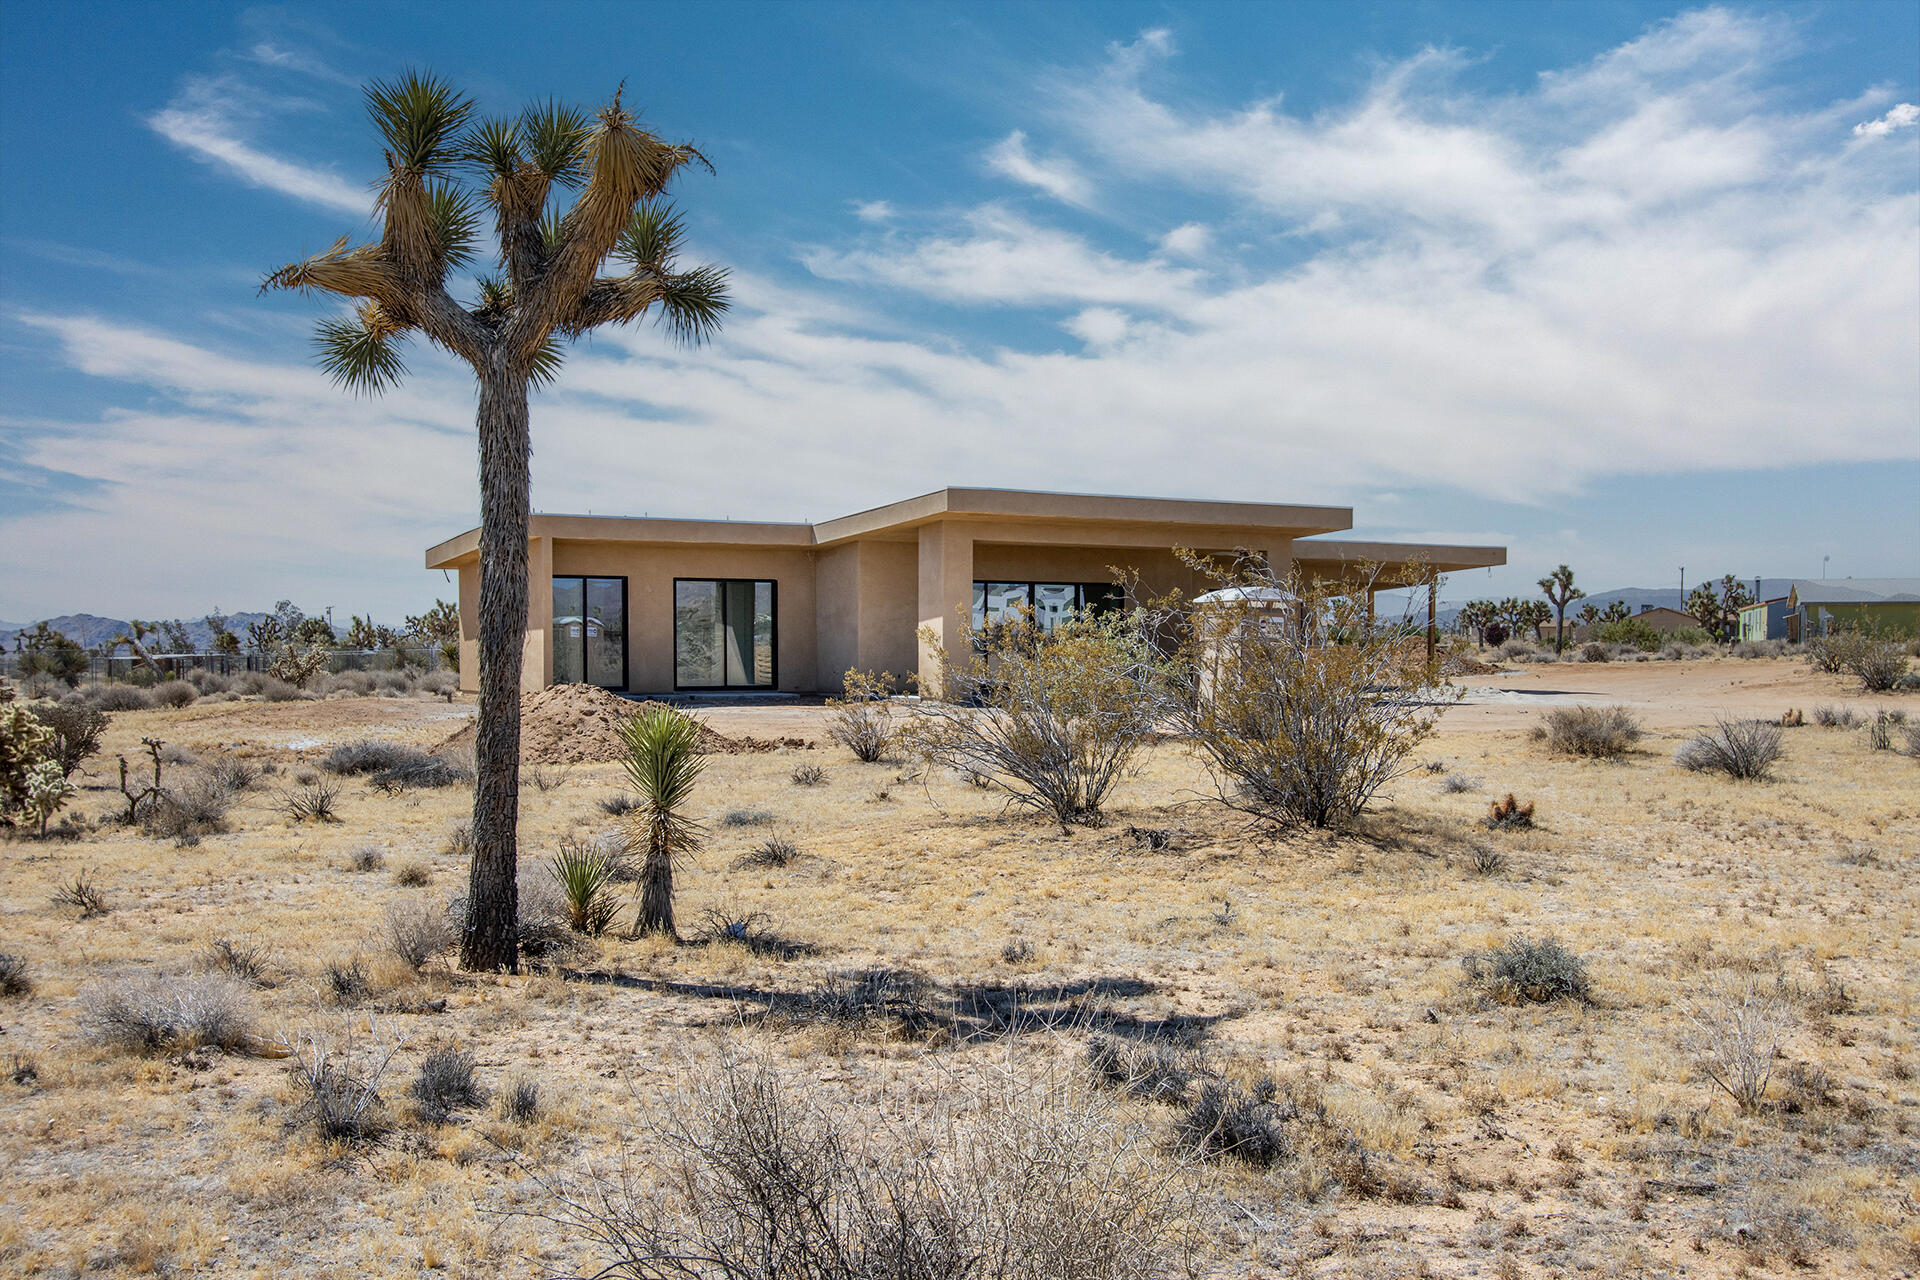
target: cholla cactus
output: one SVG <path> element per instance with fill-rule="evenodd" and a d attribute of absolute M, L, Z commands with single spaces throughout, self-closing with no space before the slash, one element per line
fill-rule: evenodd
<path fill-rule="evenodd" d="M 45 836 L 49 819 L 77 793 L 77 789 L 62 772 L 59 762 L 52 759 L 42 759 L 29 768 L 26 775 L 26 796 L 25 807 L 38 821 L 40 836 Z"/>
<path fill-rule="evenodd" d="M 9 700 L 0 703 L 0 823 L 11 824 L 13 815 L 29 808 L 29 781 L 35 767 L 47 759 L 53 736 L 52 732 L 22 705 Z"/>

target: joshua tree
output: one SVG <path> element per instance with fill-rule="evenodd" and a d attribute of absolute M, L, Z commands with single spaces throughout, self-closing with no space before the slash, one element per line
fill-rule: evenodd
<path fill-rule="evenodd" d="M 1556 610 L 1556 653 L 1563 652 L 1565 645 L 1565 609 L 1571 601 L 1584 598 L 1587 593 L 1574 585 L 1574 572 L 1564 562 L 1552 573 L 1538 581 L 1538 585 Z"/>
<path fill-rule="evenodd" d="M 479 385 L 477 423 L 480 459 L 479 703 L 469 904 L 460 950 L 461 966 L 477 971 L 517 965 L 516 840 L 521 673 L 528 599 L 529 387 L 556 377 L 566 343 L 605 324 L 633 322 L 652 309 L 675 338 L 697 343 L 714 333 L 727 306 L 726 273 L 717 268 L 674 269 L 682 223 L 659 199 L 679 169 L 706 159 L 691 146 L 670 144 L 637 125 L 618 95 L 595 115 L 553 103 L 531 105 L 515 117 L 469 121 L 473 104 L 445 82 L 427 74 L 408 73 L 365 89 L 368 110 L 383 139 L 387 169 L 375 201 L 383 232 L 377 242 L 349 249 L 344 238 L 326 252 L 271 273 L 262 287 L 325 291 L 359 301 L 355 318 L 322 321 L 317 339 L 322 365 L 343 388 L 370 393 L 385 389 L 405 374 L 397 340 L 416 332 L 471 365 Z M 475 305 L 463 306 L 448 293 L 449 275 L 473 259 L 483 211 L 492 216 L 500 273 L 479 278 Z M 556 187 L 580 193 L 564 213 L 548 208 Z M 476 193 L 455 180 L 461 170 L 473 176 Z M 610 257 L 623 264 L 618 274 L 600 274 Z"/>
<path fill-rule="evenodd" d="M 671 708 L 655 706 L 627 721 L 621 730 L 627 751 L 623 764 L 643 803 L 629 819 L 637 842 L 644 847 L 641 902 L 634 933 L 658 931 L 674 934 L 673 871 L 675 862 L 699 849 L 702 833 L 700 826 L 685 815 L 684 809 L 706 761 L 697 751 L 700 724 Z"/>

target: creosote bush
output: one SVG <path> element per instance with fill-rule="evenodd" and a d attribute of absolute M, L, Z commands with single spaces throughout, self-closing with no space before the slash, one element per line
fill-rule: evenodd
<path fill-rule="evenodd" d="M 417 973 L 435 957 L 451 948 L 456 940 L 453 926 L 446 912 L 422 896 L 390 902 L 386 915 L 384 939 L 388 952 Z"/>
<path fill-rule="evenodd" d="M 246 1048 L 252 1041 L 255 1016 L 249 987 L 222 973 L 165 975 L 149 972 L 115 974 L 92 982 L 81 990 L 78 998 L 83 1029 L 97 1043 L 139 1052 L 169 1051 L 205 1047 L 234 1051 Z"/>
<path fill-rule="evenodd" d="M 1386 783 L 1416 767 L 1410 758 L 1460 692 L 1425 662 L 1425 645 L 1408 624 L 1376 624 L 1367 597 L 1375 575 L 1363 565 L 1355 582 L 1336 587 L 1295 572 L 1279 577 L 1265 563 L 1246 559 L 1225 572 L 1210 562 L 1182 553 L 1190 565 L 1219 585 L 1193 604 L 1153 601 L 1142 608 L 1138 624 L 1173 640 L 1174 658 L 1156 671 L 1160 714 L 1195 746 L 1213 776 L 1218 797 L 1226 806 L 1280 823 L 1338 828 L 1352 823 Z"/>
<path fill-rule="evenodd" d="M 32 989 L 32 982 L 28 965 L 24 957 L 11 953 L 0 953 L 0 996 L 14 997 L 29 994 Z"/>
<path fill-rule="evenodd" d="M 102 711 L 83 701 L 54 703 L 37 703 L 31 709 L 33 716 L 52 735 L 41 750 L 58 763 L 64 777 L 70 777 L 82 761 L 98 753 L 102 737 L 108 725 L 108 718 Z"/>
<path fill-rule="evenodd" d="M 895 678 L 889 673 L 865 672 L 850 668 L 843 676 L 843 698 L 828 703 L 835 710 L 829 721 L 828 734 L 830 739 L 847 747 L 861 761 L 871 763 L 882 760 L 895 742 L 895 725 L 889 709 L 889 701 L 895 691 Z"/>
<path fill-rule="evenodd" d="M 1487 988 L 1492 996 L 1503 1003 L 1545 1003 L 1565 999 L 1585 1002 L 1592 994 L 1583 961 L 1552 936 L 1536 939 L 1519 936 L 1485 951 L 1467 955 L 1462 962 L 1469 979 Z"/>
<path fill-rule="evenodd" d="M 1808 658 L 1818 670 L 1849 674 L 1858 679 L 1862 692 L 1887 692 L 1899 686 L 1908 669 L 1905 639 L 1869 630 L 1848 629 L 1811 639 L 1807 645 Z"/>
<path fill-rule="evenodd" d="M 1779 726 L 1756 720 L 1734 720 L 1721 718 L 1711 733 L 1698 736 L 1683 744 L 1676 753 L 1675 760 L 1680 767 L 1695 772 L 1719 772 L 1738 780 L 1764 780 L 1769 778 L 1782 750 L 1782 731 Z"/>
<path fill-rule="evenodd" d="M 668 1277 L 803 1277 L 810 1280 L 1142 1280 L 1186 1273 L 1195 1262 L 1197 1207 L 1181 1161 L 1159 1155 L 1147 1126 L 1097 1090 L 1009 1073 L 976 1073 L 956 1082 L 962 1124 L 930 1111 L 887 1129 L 873 1122 L 869 1108 L 829 1100 L 810 1085 L 786 1082 L 765 1062 L 747 1062 L 731 1053 L 650 1126 L 646 1141 L 672 1164 L 661 1188 L 590 1169 L 540 1178 L 553 1200 L 548 1217 L 599 1254 L 599 1276 L 644 1280 Z"/>
<path fill-rule="evenodd" d="M 1543 741 L 1555 752 L 1596 759 L 1614 759 L 1630 751 L 1644 734 L 1638 719 L 1625 706 L 1599 707 L 1582 706 L 1555 709 L 1547 713 L 1544 724 L 1533 728 L 1532 737 L 1537 741 Z"/>
<path fill-rule="evenodd" d="M 1694 1016 L 1694 1023 L 1706 1045 L 1700 1068 L 1710 1081 L 1729 1096 L 1744 1113 L 1759 1109 L 1773 1073 L 1778 1049 L 1792 1018 L 1780 991 L 1749 981 L 1742 989 L 1716 996 Z"/>
<path fill-rule="evenodd" d="M 1154 708 L 1145 679 L 1158 660 L 1145 636 L 1123 614 L 1070 614 L 1047 631 L 1024 613 L 1011 620 L 963 630 L 949 652 L 930 631 L 922 633 L 940 665 L 944 701 L 927 699 L 915 707 L 903 736 L 914 753 L 930 764 L 992 779 L 1013 805 L 1039 809 L 1067 829 L 1072 825 L 1099 826 L 1104 820 L 1103 807 L 1113 788 L 1131 772 L 1137 753 L 1152 737 Z"/>
<path fill-rule="evenodd" d="M 153 687 L 151 695 L 155 703 L 159 706 L 178 709 L 193 703 L 199 695 L 199 690 L 191 683 L 183 679 L 175 679 L 162 682 Z"/>
<path fill-rule="evenodd" d="M 486 1093 L 476 1078 L 474 1058 L 468 1051 L 450 1046 L 431 1050 L 423 1060 L 409 1089 L 424 1119 L 431 1123 L 445 1123 L 459 1109 L 484 1104 Z"/>
<path fill-rule="evenodd" d="M 345 776 L 374 774 L 384 770 L 419 764 L 429 758 L 424 751 L 403 744 L 374 740 L 363 740 L 334 747 L 321 762 L 321 768 L 327 772 Z"/>
<path fill-rule="evenodd" d="M 140 810 L 142 831 L 151 837 L 172 840 L 181 845 L 195 845 L 203 836 L 223 832 L 227 828 L 226 818 L 232 803 L 231 793 L 218 776 L 210 774 L 190 778 L 179 786 L 163 788 Z"/>

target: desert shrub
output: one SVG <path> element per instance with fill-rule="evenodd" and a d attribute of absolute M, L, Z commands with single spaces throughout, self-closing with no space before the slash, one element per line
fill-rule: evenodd
<path fill-rule="evenodd" d="M 339 672 L 329 676 L 316 686 L 319 691 L 329 694 L 342 694 L 362 697 L 371 695 L 376 687 L 373 673 L 358 669 Z"/>
<path fill-rule="evenodd" d="M 443 852 L 456 857 L 470 857 L 474 851 L 473 835 L 470 822 L 459 822 L 450 828 L 443 844 Z"/>
<path fill-rule="evenodd" d="M 1008 965 L 1020 965 L 1033 961 L 1036 951 L 1030 940 L 1023 938 L 1015 938 L 1006 943 L 1001 950 L 1001 959 Z"/>
<path fill-rule="evenodd" d="M 546 867 L 533 867 L 524 871 L 518 878 L 519 906 L 517 922 L 520 953 L 526 958 L 551 961 L 579 950 L 582 938 L 571 928 L 571 913 L 560 887 Z M 464 924 L 464 899 L 452 914 Z"/>
<path fill-rule="evenodd" d="M 1706 1044 L 1700 1068 L 1713 1084 L 1725 1092 L 1744 1111 L 1751 1112 L 1759 1108 L 1773 1072 L 1777 1051 L 1790 1023 L 1790 1011 L 1778 992 L 1750 981 L 1739 991 L 1715 996 L 1694 1018 L 1695 1026 Z"/>
<path fill-rule="evenodd" d="M 597 937 L 610 926 L 618 909 L 618 901 L 612 891 L 612 862 L 606 847 L 568 837 L 548 862 L 548 869 L 564 900 L 569 927 L 579 933 Z"/>
<path fill-rule="evenodd" d="M 1683 744 L 1676 753 L 1676 763 L 1690 771 L 1723 773 L 1732 778 L 1744 780 L 1765 780 L 1781 755 L 1782 731 L 1779 726 L 1756 720 L 1733 720 L 1721 718 L 1711 733 L 1698 736 Z"/>
<path fill-rule="evenodd" d="M 639 802 L 631 793 L 619 792 L 595 802 L 600 811 L 610 817 L 623 817 L 638 807 Z"/>
<path fill-rule="evenodd" d="M 1680 626 L 1669 633 L 1669 639 L 1691 649 L 1701 649 L 1714 644 L 1714 637 L 1705 629 L 1695 626 Z"/>
<path fill-rule="evenodd" d="M 771 825 L 775 820 L 775 815 L 768 810 L 748 808 L 736 808 L 727 811 L 722 818 L 722 825 L 729 827 L 749 827 Z"/>
<path fill-rule="evenodd" d="M 384 850 L 375 845 L 360 845 L 349 851 L 347 858 L 347 866 L 349 870 L 360 872 L 368 872 L 377 870 L 384 866 L 385 860 Z"/>
<path fill-rule="evenodd" d="M 281 1051 L 291 1060 L 290 1071 L 300 1098 L 296 1119 L 313 1127 L 326 1141 L 346 1143 L 376 1142 L 393 1128 L 378 1089 L 400 1046 L 398 1039 L 381 1040 L 377 1035 L 364 1047 L 356 1043 L 351 1033 L 340 1041 L 321 1031 L 309 1031 L 281 1040 Z"/>
<path fill-rule="evenodd" d="M 229 792 L 243 792 L 249 790 L 258 782 L 262 775 L 261 769 L 249 761 L 233 757 L 225 757 L 214 762 L 210 767 L 210 776 Z"/>
<path fill-rule="evenodd" d="M 198 689 L 189 681 L 182 679 L 162 681 L 151 689 L 151 696 L 158 706 L 173 708 L 182 708 L 194 702 L 199 695 Z"/>
<path fill-rule="evenodd" d="M 1483 784 L 1481 779 L 1465 775 L 1455 774 L 1447 777 L 1442 784 L 1443 791 L 1449 794 L 1457 794 L 1469 792 L 1476 790 Z"/>
<path fill-rule="evenodd" d="M 382 769 L 369 776 L 369 785 L 390 794 L 395 794 L 414 788 L 438 788 L 473 785 L 474 772 L 464 765 L 438 756 L 423 755 L 420 759 Z"/>
<path fill-rule="evenodd" d="M 1530 801 L 1522 805 L 1510 791 L 1503 799 L 1490 802 L 1488 814 L 1484 821 L 1486 826 L 1493 829 L 1531 828 L 1534 824 L 1535 803 Z"/>
<path fill-rule="evenodd" d="M 1606 645 L 1596 642 L 1589 642 L 1580 649 L 1580 661 L 1587 663 L 1605 663 L 1612 661 L 1612 653 Z"/>
<path fill-rule="evenodd" d="M 358 955 L 331 961 L 322 967 L 320 975 L 322 993 L 331 1002 L 342 1006 L 355 1004 L 371 996 L 373 988 L 362 961 Z"/>
<path fill-rule="evenodd" d="M 14 997 L 29 994 L 32 989 L 32 982 L 28 965 L 24 957 L 11 953 L 0 953 L 0 996 Z"/>
<path fill-rule="evenodd" d="M 332 822 L 338 820 L 337 807 L 339 788 L 336 784 L 326 781 L 316 781 L 282 793 L 280 804 L 290 819 L 296 822 Z"/>
<path fill-rule="evenodd" d="M 742 946 L 754 954 L 787 957 L 805 953 L 809 949 L 787 939 L 778 932 L 770 916 L 765 912 L 739 910 L 730 907 L 704 908 L 692 936 L 693 941 L 703 944 L 730 943 Z"/>
<path fill-rule="evenodd" d="M 1088 1040 L 1086 1062 L 1096 1086 L 1121 1090 L 1130 1095 L 1155 1101 L 1177 1103 L 1186 1100 L 1196 1083 L 1213 1075 L 1201 1050 L 1191 1045 L 1137 1039 L 1125 1036 L 1099 1034 Z"/>
<path fill-rule="evenodd" d="M 895 727 L 888 703 L 895 690 L 894 677 L 889 673 L 864 672 L 850 668 L 843 677 L 843 699 L 828 702 L 834 710 L 829 720 L 828 737 L 852 751 L 859 760 L 870 763 L 882 760 L 895 741 Z"/>
<path fill-rule="evenodd" d="M 82 761 L 98 753 L 108 720 L 103 712 L 82 700 L 69 703 L 40 703 L 31 708 L 32 715 L 51 735 L 41 749 L 43 754 L 57 762 L 64 777 L 70 777 Z"/>
<path fill-rule="evenodd" d="M 1859 723 L 1859 714 L 1850 706 L 1823 705 L 1815 706 L 1813 714 L 1816 724 L 1822 727 L 1850 729 Z"/>
<path fill-rule="evenodd" d="M 802 787 L 812 787 L 822 784 L 825 780 L 825 772 L 819 765 L 807 764 L 796 767 L 790 775 L 790 780 L 794 785 Z"/>
<path fill-rule="evenodd" d="M 928 763 L 989 777 L 1004 791 L 1010 804 L 1038 809 L 1062 825 L 1100 825 L 1104 803 L 1153 733 L 1153 704 L 1142 692 L 1141 677 L 1156 659 L 1144 635 L 1120 613 L 1069 616 L 1046 633 L 1029 617 L 964 631 L 956 653 L 935 645 L 945 701 L 927 700 L 916 705 L 905 734 L 913 750 Z"/>
<path fill-rule="evenodd" d="M 523 765 L 520 776 L 522 786 L 530 784 L 543 794 L 564 783 L 568 775 L 568 771 L 564 769 L 552 769 L 540 764 Z"/>
<path fill-rule="evenodd" d="M 1636 716 L 1625 707 L 1582 707 L 1557 708 L 1547 713 L 1544 725 L 1535 728 L 1533 734 L 1536 739 L 1546 742 L 1551 750 L 1561 753 L 1591 758 L 1614 759 L 1630 751 L 1643 735 L 1643 730 Z"/>
<path fill-rule="evenodd" d="M 468 1051 L 450 1046 L 431 1050 L 423 1059 L 409 1089 L 424 1119 L 432 1123 L 445 1123 L 458 1108 L 480 1106 L 486 1095 L 475 1074 L 475 1061 Z"/>
<path fill-rule="evenodd" d="M 243 1049 L 251 1042 L 255 1017 L 250 990 L 246 985 L 221 973 L 174 975 L 141 972 L 117 974 L 91 982 L 79 992 L 80 1020 L 87 1035 L 96 1042 L 118 1048 L 142 1052 L 209 1047 L 232 1051 Z"/>
<path fill-rule="evenodd" d="M 1338 1186 L 1359 1194 L 1373 1194 L 1381 1185 L 1374 1158 L 1348 1126 L 1335 1117 L 1313 1082 L 1298 1078 L 1284 1086 L 1264 1074 L 1249 1084 L 1219 1076 L 1205 1081 L 1182 1113 L 1174 1129 L 1179 1146 L 1205 1159 L 1229 1159 L 1258 1167 L 1286 1169 L 1298 1191 L 1311 1200 Z"/>
<path fill-rule="evenodd" d="M 226 818 L 232 804 L 232 793 L 215 775 L 193 776 L 180 785 L 162 789 L 140 810 L 142 831 L 151 837 L 188 845 L 196 843 L 204 836 L 227 830 Z"/>
<path fill-rule="evenodd" d="M 274 985 L 273 976 L 276 968 L 267 949 L 249 939 L 221 937 L 211 940 L 201 954 L 199 966 L 210 972 L 220 973 L 257 987 L 270 987 Z"/>
<path fill-rule="evenodd" d="M 800 849 L 791 839 L 783 836 L 771 836 L 759 843 L 738 858 L 733 865 L 737 868 L 777 868 L 787 866 L 800 856 Z"/>
<path fill-rule="evenodd" d="M 1711 649 L 1690 645 L 1675 641 L 1670 641 L 1662 647 L 1659 655 L 1661 659 L 1670 661 L 1693 660 L 1711 655 Z"/>
<path fill-rule="evenodd" d="M 1915 721 L 1904 726 L 1903 732 L 1906 754 L 1920 760 L 1920 721 Z"/>
<path fill-rule="evenodd" d="M 1662 647 L 1663 637 L 1645 620 L 1636 616 L 1602 623 L 1593 629 L 1592 638 L 1600 643 L 1627 646 L 1649 653 L 1657 651 Z"/>
<path fill-rule="evenodd" d="M 1885 712 L 1881 710 L 1868 725 L 1868 740 L 1870 750 L 1889 750 L 1892 746 L 1892 723 Z"/>
<path fill-rule="evenodd" d="M 541 1105 L 539 1085 L 535 1080 L 519 1079 L 509 1083 L 499 1094 L 499 1107 L 501 1118 L 513 1123 L 528 1124 L 538 1117 Z"/>
<path fill-rule="evenodd" d="M 445 695 L 458 690 L 459 680 L 457 673 L 444 669 L 440 669 L 422 674 L 414 683 L 415 691 L 432 695 Z"/>
<path fill-rule="evenodd" d="M 1582 960 L 1551 936 L 1533 940 L 1521 935 L 1485 951 L 1473 953 L 1463 959 L 1463 966 L 1469 978 L 1487 988 L 1494 998 L 1504 1003 L 1532 1002 L 1541 1004 L 1564 999 L 1586 1002 L 1590 997 L 1590 985 Z"/>
<path fill-rule="evenodd" d="M 1223 584 L 1210 601 L 1142 607 L 1138 624 L 1172 640 L 1173 660 L 1153 667 L 1141 661 L 1138 682 L 1157 692 L 1152 699 L 1133 694 L 1135 704 L 1160 715 L 1192 742 L 1207 765 L 1220 803 L 1271 821 L 1327 828 L 1344 826 L 1360 815 L 1380 788 L 1412 768 L 1411 757 L 1458 694 L 1400 627 L 1372 624 L 1365 581 L 1341 593 L 1294 573 L 1283 580 L 1262 564 L 1247 563 L 1224 575 L 1197 559 L 1193 565 Z"/>
<path fill-rule="evenodd" d="M 375 680 L 376 691 L 383 696 L 397 696 L 410 693 L 413 688 L 413 679 L 404 671 L 386 671 L 378 674 Z"/>
<path fill-rule="evenodd" d="M 271 703 L 281 703 L 301 699 L 301 690 L 297 685 L 286 680 L 272 675 L 267 675 L 259 678 L 256 685 L 259 696 L 264 700 Z"/>
<path fill-rule="evenodd" d="M 1498 874 L 1505 869 L 1508 859 L 1505 853 L 1488 845 L 1475 845 L 1470 852 L 1470 866 L 1475 875 L 1490 876 Z"/>
<path fill-rule="evenodd" d="M 426 752 L 404 744 L 374 740 L 363 740 L 334 747 L 322 760 L 320 767 L 328 773 L 345 776 L 375 774 L 385 770 L 420 764 L 430 758 Z"/>
<path fill-rule="evenodd" d="M 788 1084 L 767 1065 L 729 1058 L 701 1076 L 652 1123 L 645 1141 L 671 1165 L 658 1188 L 589 1168 L 543 1180 L 553 1199 L 552 1220 L 597 1251 L 598 1275 L 633 1277 L 806 1277 L 810 1280 L 893 1280 L 971 1277 L 995 1280 L 1139 1280 L 1186 1272 L 1197 1262 L 1193 1195 L 1180 1163 L 1158 1157 L 1147 1125 L 1100 1091 L 1000 1073 L 966 1080 L 965 1125 L 939 1121 L 928 1103 L 888 1134 L 861 1105 L 830 1101 L 812 1085 Z"/>
<path fill-rule="evenodd" d="M 1778 657 L 1784 654 L 1786 650 L 1785 641 L 1777 639 L 1764 639 L 1760 640 L 1743 640 L 1734 645 L 1731 650 L 1733 656 L 1744 659 L 1754 659 Z"/>
<path fill-rule="evenodd" d="M 1497 656 L 1510 660 L 1529 658 L 1535 656 L 1536 650 L 1533 644 L 1519 637 L 1512 637 L 1503 642 L 1496 650 Z"/>
<path fill-rule="evenodd" d="M 456 939 L 446 912 L 421 897 L 390 902 L 385 917 L 384 942 L 389 953 L 417 972 L 438 955 L 453 946 Z"/>
<path fill-rule="evenodd" d="M 110 683 L 101 686 L 91 693 L 94 705 L 104 712 L 122 712 L 154 709 L 154 701 L 150 693 L 145 690 L 123 683 Z"/>
<path fill-rule="evenodd" d="M 93 879 L 91 872 L 83 870 L 75 874 L 71 881 L 63 881 L 55 890 L 51 900 L 57 905 L 78 908 L 81 920 L 106 915 L 111 909 L 105 890 Z"/>
<path fill-rule="evenodd" d="M 1907 653 L 1903 639 L 1870 629 L 1865 631 L 1851 628 L 1810 639 L 1806 647 L 1808 659 L 1815 669 L 1829 673 L 1854 675 L 1864 692 L 1883 692 L 1898 688 L 1907 671 Z"/>
<path fill-rule="evenodd" d="M 432 883 L 432 870 L 424 861 L 417 859 L 410 859 L 401 863 L 394 869 L 394 883 L 403 887 L 424 887 Z"/>
<path fill-rule="evenodd" d="M 229 692 L 232 684 L 231 678 L 207 669 L 198 668 L 189 672 L 185 678 L 201 695 Z"/>

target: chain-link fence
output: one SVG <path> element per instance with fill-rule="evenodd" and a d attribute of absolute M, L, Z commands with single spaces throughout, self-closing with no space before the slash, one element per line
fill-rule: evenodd
<path fill-rule="evenodd" d="M 325 672 L 407 670 L 418 672 L 436 670 L 443 666 L 439 649 L 432 646 L 405 646 L 379 649 L 329 649 Z M 227 677 L 248 672 L 268 672 L 277 655 L 256 652 L 149 654 L 162 679 L 183 678 L 197 669 Z M 82 684 L 95 685 L 110 683 L 151 683 L 155 677 L 138 658 L 124 652 L 113 656 L 90 654 L 88 670 L 79 677 Z"/>

